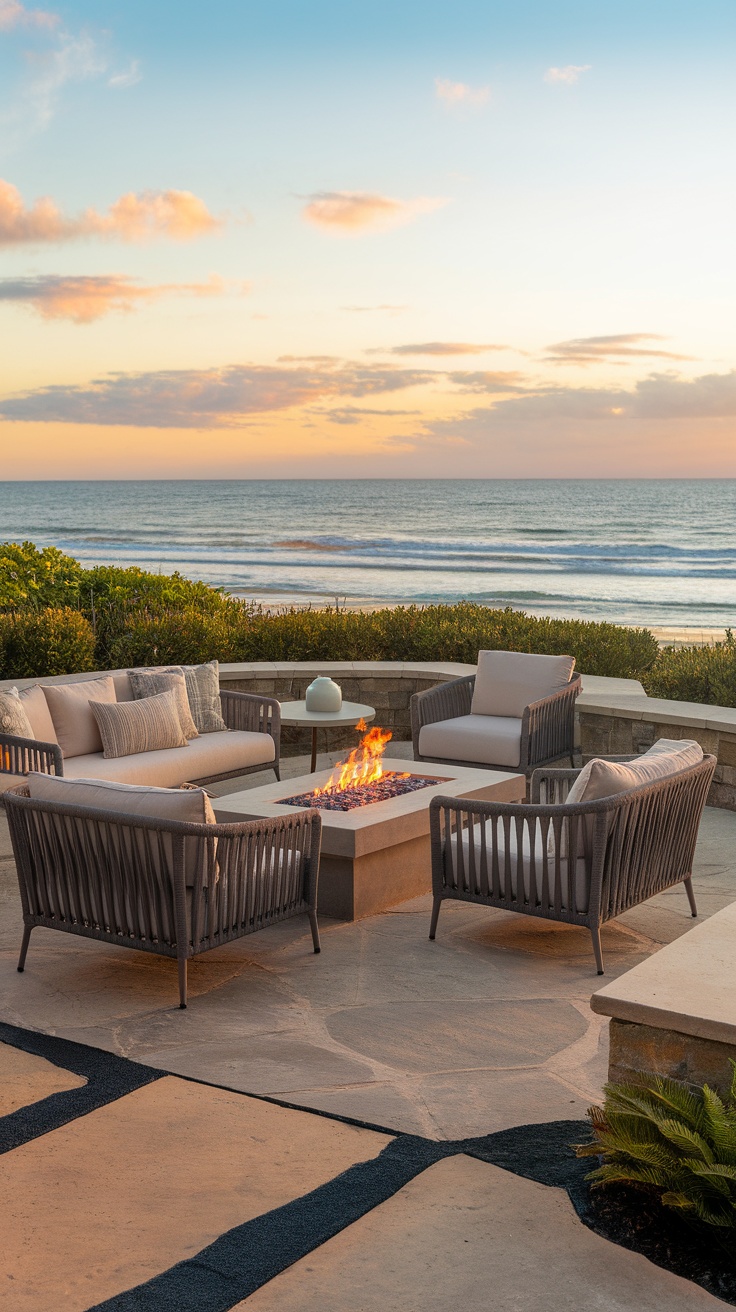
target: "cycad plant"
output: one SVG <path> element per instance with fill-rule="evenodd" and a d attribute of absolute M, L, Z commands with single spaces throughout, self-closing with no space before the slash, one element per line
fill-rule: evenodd
<path fill-rule="evenodd" d="M 663 1205 L 678 1210 L 682 1215 L 719 1228 L 736 1228 L 736 1063 L 732 1063 L 734 1071 L 730 1092 L 726 1101 L 706 1085 L 700 1090 L 667 1078 L 653 1076 L 642 1086 L 607 1084 L 604 1107 L 589 1109 L 594 1139 L 575 1148 L 578 1157 L 598 1156 L 602 1163 L 586 1177 L 596 1185 L 621 1184 L 645 1187 L 658 1194 Z"/>

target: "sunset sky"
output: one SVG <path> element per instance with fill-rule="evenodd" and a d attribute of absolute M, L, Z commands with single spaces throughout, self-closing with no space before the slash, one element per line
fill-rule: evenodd
<path fill-rule="evenodd" d="M 0 0 L 0 437 L 3 478 L 469 476 L 736 476 L 735 7 L 732 0 L 520 1 L 482 0 L 213 0 L 207 5 L 137 0 L 38 7 Z"/>

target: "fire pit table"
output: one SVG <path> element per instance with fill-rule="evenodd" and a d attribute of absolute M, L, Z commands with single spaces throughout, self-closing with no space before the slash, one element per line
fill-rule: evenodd
<path fill-rule="evenodd" d="M 323 827 L 318 903 L 321 913 L 349 922 L 379 912 L 410 898 L 431 891 L 429 804 L 434 795 L 444 795 L 515 803 L 525 797 L 526 780 L 522 774 L 385 758 L 383 780 L 365 787 L 365 798 L 347 810 L 333 810 L 334 795 L 312 795 L 330 781 L 335 771 L 327 770 L 211 799 L 218 822 L 225 822 L 293 815 L 295 806 L 320 806 Z M 408 790 L 396 796 L 381 797 L 381 786 L 393 775 L 409 775 Z"/>

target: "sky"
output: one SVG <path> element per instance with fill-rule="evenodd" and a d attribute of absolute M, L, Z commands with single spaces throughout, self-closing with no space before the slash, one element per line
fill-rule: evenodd
<path fill-rule="evenodd" d="M 206 7 L 183 0 L 52 3 L 0 0 L 0 449 L 2 478 L 441 477 L 732 477 L 736 475 L 736 376 L 734 220 L 736 215 L 736 7 L 731 0 L 520 0 L 514 5 L 487 0 L 211 0 Z"/>

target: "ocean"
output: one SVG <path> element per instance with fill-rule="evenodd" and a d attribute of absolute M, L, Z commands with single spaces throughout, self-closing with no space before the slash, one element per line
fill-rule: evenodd
<path fill-rule="evenodd" d="M 736 480 L 376 480 L 0 482 L 0 540 L 32 540 L 38 545 L 53 544 L 89 565 L 111 562 L 164 572 L 175 571 L 268 603 L 375 603 L 450 602 L 463 599 L 546 614 L 659 626 L 719 628 L 736 624 Z"/>

